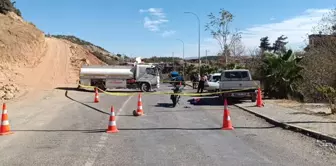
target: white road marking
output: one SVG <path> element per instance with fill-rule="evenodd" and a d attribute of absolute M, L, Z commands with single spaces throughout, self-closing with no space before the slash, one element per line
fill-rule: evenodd
<path fill-rule="evenodd" d="M 98 155 L 102 149 L 105 145 L 106 141 L 108 137 L 108 133 L 104 132 L 100 137 L 99 141 L 95 146 L 91 152 L 91 153 L 85 164 L 85 166 L 92 166 L 95 162 L 95 161 L 98 156 Z M 116 121 L 118 116 L 118 115 L 123 109 L 131 98 L 132 97 L 134 96 L 129 96 L 129 98 L 124 102 L 119 111 L 118 113 L 117 111 Z"/>

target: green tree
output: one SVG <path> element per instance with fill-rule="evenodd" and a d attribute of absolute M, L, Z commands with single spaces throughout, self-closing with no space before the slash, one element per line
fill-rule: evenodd
<path fill-rule="evenodd" d="M 234 63 L 229 63 L 226 68 L 227 69 L 231 70 L 230 69 L 232 70 L 233 69 L 244 69 L 244 66 Z"/>
<path fill-rule="evenodd" d="M 210 13 L 208 16 L 210 21 L 206 24 L 206 31 L 210 31 L 211 34 L 214 39 L 216 39 L 221 49 L 221 55 L 224 56 L 225 60 L 225 64 L 229 63 L 228 62 L 227 60 L 230 55 L 230 50 L 232 49 L 232 45 L 237 42 L 236 41 L 241 39 L 241 33 L 237 32 L 232 32 L 232 31 L 229 26 L 233 21 L 234 16 L 228 11 L 221 8 L 218 16 L 214 15 L 216 14 Z"/>
<path fill-rule="evenodd" d="M 201 68 L 201 74 L 209 74 L 214 73 L 218 71 L 218 68 L 216 66 L 202 65 Z"/>
<path fill-rule="evenodd" d="M 277 39 L 273 44 L 273 45 L 272 49 L 274 53 L 278 53 L 283 54 L 286 52 L 286 48 L 285 45 L 289 42 L 284 41 L 287 40 L 287 37 L 283 35 L 281 35 L 281 36 L 277 38 Z"/>
<path fill-rule="evenodd" d="M 193 64 L 187 64 L 185 70 L 186 75 L 190 75 L 194 73 L 195 71 L 196 73 L 196 69 L 197 69 L 195 65 Z"/>
<path fill-rule="evenodd" d="M 11 11 L 12 11 L 17 14 L 17 15 L 21 17 L 22 15 L 21 16 L 21 11 L 19 9 L 15 8 L 15 3 L 16 3 L 15 1 L 11 2 L 10 0 L 0 0 L 0 13 L 6 14 Z"/>
<path fill-rule="evenodd" d="M 271 47 L 270 45 L 272 44 L 270 44 L 268 36 L 264 37 L 260 39 L 260 43 L 259 47 L 261 50 L 261 55 L 263 55 L 265 51 L 269 51 L 273 49 Z"/>

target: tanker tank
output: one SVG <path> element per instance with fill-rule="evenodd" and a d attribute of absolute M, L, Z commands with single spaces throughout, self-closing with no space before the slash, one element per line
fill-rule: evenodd
<path fill-rule="evenodd" d="M 131 78 L 133 77 L 132 66 L 83 66 L 80 71 L 80 76 L 102 76 L 112 77 L 125 78 Z"/>

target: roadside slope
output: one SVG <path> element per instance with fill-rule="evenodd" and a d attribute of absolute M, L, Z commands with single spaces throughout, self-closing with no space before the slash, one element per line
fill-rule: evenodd
<path fill-rule="evenodd" d="M 84 64 L 106 64 L 92 54 L 90 50 L 80 45 L 74 43 L 67 40 L 45 37 L 45 34 L 32 24 L 25 21 L 14 13 L 9 11 L 6 15 L 0 13 L 0 100 L 10 100 L 28 92 L 35 92 L 38 90 L 46 90 L 67 84 L 76 84 L 78 80 L 80 67 Z"/>
<path fill-rule="evenodd" d="M 22 68 L 18 69 L 18 72 L 25 76 L 17 81 L 21 86 L 25 86 L 28 88 L 37 90 L 48 89 L 54 88 L 60 86 L 67 84 L 73 84 L 77 83 L 79 74 L 80 67 L 84 64 L 103 64 L 101 61 L 81 47 L 75 44 L 65 41 L 53 38 L 46 38 L 47 48 L 44 56 L 40 59 L 40 63 L 36 67 L 32 68 Z"/>

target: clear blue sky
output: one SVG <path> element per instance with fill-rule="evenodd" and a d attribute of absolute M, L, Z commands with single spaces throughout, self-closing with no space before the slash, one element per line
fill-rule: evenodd
<path fill-rule="evenodd" d="M 293 47 L 303 43 L 304 36 L 300 38 L 298 31 L 302 34 L 309 33 L 302 31 L 307 31 L 312 22 L 316 20 L 321 15 L 321 11 L 335 7 L 335 0 L 283 0 L 279 1 L 259 0 L 142 0 L 102 0 L 98 1 L 90 0 L 17 0 L 16 6 L 20 9 L 25 19 L 32 22 L 40 29 L 46 33 L 74 35 L 103 47 L 114 53 L 124 53 L 128 55 L 145 57 L 154 56 L 168 56 L 175 52 L 175 56 L 181 56 L 182 50 L 182 44 L 176 38 L 182 39 L 185 43 L 185 57 L 197 56 L 197 19 L 192 15 L 182 13 L 185 11 L 191 11 L 195 13 L 200 17 L 202 28 L 201 34 L 202 56 L 204 56 L 205 49 L 209 49 L 211 54 L 215 54 L 218 50 L 218 46 L 216 42 L 212 40 L 209 32 L 204 32 L 204 25 L 208 20 L 207 15 L 211 12 L 217 13 L 221 7 L 228 10 L 235 15 L 235 19 L 231 26 L 233 28 L 237 28 L 244 31 L 243 40 L 247 48 L 251 49 L 259 44 L 259 39 L 265 35 L 270 36 L 272 41 L 276 36 L 283 34 L 287 35 Z M 300 25 L 296 19 L 301 21 L 307 17 L 315 18 L 311 21 L 304 21 Z M 290 25 L 288 26 L 286 20 L 289 20 Z M 166 31 L 166 35 L 162 34 Z M 150 20 L 146 19 L 147 16 Z"/>

